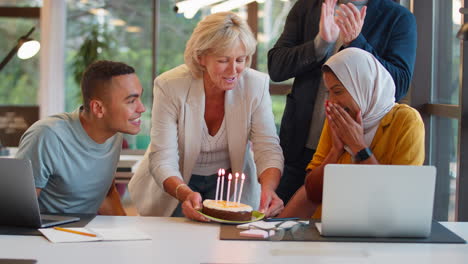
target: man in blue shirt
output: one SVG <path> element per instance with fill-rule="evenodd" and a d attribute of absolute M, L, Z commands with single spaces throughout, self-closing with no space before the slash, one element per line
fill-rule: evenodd
<path fill-rule="evenodd" d="M 145 109 L 141 101 L 141 97 L 143 90 L 134 69 L 126 64 L 108 61 L 99 61 L 90 65 L 83 75 L 81 85 L 83 104 L 80 108 L 70 113 L 64 113 L 48 117 L 37 122 L 30 127 L 22 137 L 16 158 L 30 159 L 32 164 L 34 177 L 41 212 L 58 213 L 80 213 L 118 215 L 126 215 L 114 183 L 114 177 L 120 154 L 123 138 L 122 133 L 137 134 L 140 130 L 140 118 Z"/>
<path fill-rule="evenodd" d="M 295 78 L 291 93 L 288 94 L 280 130 L 280 139 L 285 158 L 285 168 L 277 192 L 286 204 L 292 195 L 304 182 L 305 168 L 312 158 L 318 143 L 324 120 L 324 102 L 326 98 L 326 91 L 322 81 L 321 67 L 328 58 L 343 48 L 354 47 L 363 49 L 374 55 L 390 73 L 396 85 L 395 98 L 397 102 L 406 95 L 412 77 L 415 59 L 417 35 L 415 18 L 406 8 L 390 0 L 337 0 L 311 0 L 298 0 L 288 15 L 283 32 L 275 45 L 268 53 L 268 67 L 270 76 L 273 81 L 284 81 L 291 78 Z"/>

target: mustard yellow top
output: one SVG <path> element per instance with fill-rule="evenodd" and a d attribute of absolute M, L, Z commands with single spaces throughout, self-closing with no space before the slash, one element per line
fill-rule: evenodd
<path fill-rule="evenodd" d="M 381 121 L 372 142 L 370 147 L 375 157 L 380 164 L 411 165 L 422 165 L 425 157 L 424 145 L 425 135 L 424 124 L 420 115 L 417 110 L 405 104 L 396 104 L 389 113 L 384 116 Z M 307 171 L 319 167 L 332 147 L 332 141 L 329 129 L 328 123 L 325 122 L 317 149 L 311 161 L 307 167 Z M 352 158 L 346 150 L 338 160 L 337 164 L 352 164 Z M 315 213 L 313 218 L 320 218 L 321 212 L 321 205 Z"/>

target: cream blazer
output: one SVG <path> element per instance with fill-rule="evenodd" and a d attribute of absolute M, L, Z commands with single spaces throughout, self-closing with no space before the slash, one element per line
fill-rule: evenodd
<path fill-rule="evenodd" d="M 154 82 L 154 98 L 152 116 L 151 143 L 147 150 L 143 160 L 129 184 L 130 195 L 140 215 L 151 216 L 170 216 L 178 205 L 178 201 L 164 191 L 163 183 L 168 177 L 175 176 L 182 178 L 187 184 L 190 180 L 191 175 L 201 148 L 200 144 L 205 109 L 205 99 L 203 79 L 195 79 L 186 65 L 181 65 L 159 76 Z M 251 205 L 254 209 L 258 208 L 260 199 L 260 185 L 257 178 L 266 168 L 277 168 L 283 170 L 284 159 L 275 127 L 269 91 L 269 78 L 266 74 L 247 68 L 240 76 L 237 87 L 225 93 L 225 118 L 231 167 L 233 172 L 244 172 L 246 176 L 241 202 Z"/>

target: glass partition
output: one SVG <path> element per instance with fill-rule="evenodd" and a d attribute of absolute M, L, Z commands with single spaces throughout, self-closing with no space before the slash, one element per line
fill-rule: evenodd
<path fill-rule="evenodd" d="M 137 74 L 144 89 L 143 100 L 147 110 L 142 116 L 142 130 L 138 136 L 124 135 L 130 148 L 146 149 L 149 142 L 150 119 L 152 99 L 152 44 L 153 38 L 152 34 L 153 0 L 141 0 L 132 2 L 121 0 L 105 1 L 95 0 L 87 1 L 67 1 L 67 16 L 66 57 L 67 71 L 65 92 L 66 98 L 66 111 L 72 111 L 81 105 L 81 95 L 79 84 L 83 71 L 91 62 L 102 59 L 123 62 L 135 68 Z"/>

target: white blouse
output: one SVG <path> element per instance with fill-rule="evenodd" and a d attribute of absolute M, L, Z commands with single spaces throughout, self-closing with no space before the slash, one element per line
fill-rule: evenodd
<path fill-rule="evenodd" d="M 205 176 L 209 176 L 217 173 L 218 169 L 221 168 L 226 169 L 230 168 L 230 164 L 229 153 L 226 129 L 225 120 L 224 117 L 221 126 L 217 133 L 213 136 L 210 135 L 206 122 L 203 122 L 201 137 L 201 146 L 200 153 L 195 164 L 192 174 Z"/>

